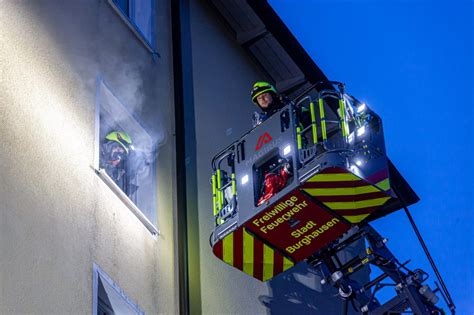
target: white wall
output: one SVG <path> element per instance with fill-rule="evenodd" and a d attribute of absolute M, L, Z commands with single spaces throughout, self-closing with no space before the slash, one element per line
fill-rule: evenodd
<path fill-rule="evenodd" d="M 209 181 L 211 174 L 211 161 L 212 157 L 251 128 L 251 115 L 255 109 L 250 98 L 250 91 L 254 81 L 266 79 L 242 48 L 238 45 L 213 8 L 201 1 L 191 1 L 191 25 L 196 128 L 199 228 L 202 314 L 221 314 L 225 313 L 252 314 L 266 313 L 266 309 L 258 300 L 259 295 L 268 295 L 267 285 L 226 264 L 214 256 L 209 245 L 209 236 L 213 227 L 213 217 L 211 187 Z"/>
<path fill-rule="evenodd" d="M 150 54 L 125 25 L 106 1 L 3 1 L 0 13 L 0 130 L 1 138 L 0 165 L 0 314 L 86 314 L 92 311 L 92 265 L 97 262 L 146 313 L 177 313 L 177 281 L 175 269 L 174 230 L 174 155 L 172 87 L 169 4 L 158 0 L 158 48 L 161 58 L 153 61 Z M 95 83 L 99 74 L 126 104 L 138 105 L 137 112 L 151 131 L 164 130 L 167 139 L 158 154 L 158 226 L 162 233 L 156 239 L 91 169 L 94 157 Z"/>

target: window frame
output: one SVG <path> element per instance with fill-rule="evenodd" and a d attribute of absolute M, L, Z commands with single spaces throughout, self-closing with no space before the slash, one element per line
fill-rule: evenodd
<path fill-rule="evenodd" d="M 99 177 L 112 191 L 129 209 L 149 231 L 154 237 L 160 235 L 160 231 L 157 227 L 158 223 L 157 213 L 156 212 L 154 217 L 156 224 L 153 223 L 145 214 L 125 193 L 112 179 L 106 172 L 105 169 L 100 168 L 100 148 L 101 144 L 100 133 L 100 115 L 101 111 L 100 92 L 101 85 L 103 85 L 116 99 L 123 107 L 123 104 L 101 77 L 99 76 L 96 81 L 95 120 L 94 159 L 92 168 Z M 153 185 L 156 188 L 156 164 L 152 170 L 155 174 L 152 179 Z M 124 110 L 132 117 L 134 116 L 124 107 Z M 155 211 L 157 212 L 157 200 L 155 200 Z"/>
<path fill-rule="evenodd" d="M 104 282 L 111 286 L 118 297 L 136 312 L 137 315 L 145 315 L 145 311 L 141 310 L 137 303 L 136 303 L 127 296 L 123 289 L 121 289 L 119 285 L 103 270 L 97 264 L 93 263 L 93 277 L 92 281 L 93 285 L 92 291 L 93 295 L 92 300 L 92 315 L 98 315 L 99 291 L 99 278 L 104 284 Z"/>
<path fill-rule="evenodd" d="M 155 24 L 155 11 L 156 7 L 155 0 L 152 0 L 151 5 L 151 26 L 152 24 L 151 33 L 151 37 L 150 42 L 147 38 L 140 29 L 140 28 L 132 19 L 129 15 L 132 15 L 132 11 L 135 8 L 129 8 L 130 14 L 128 15 L 124 12 L 122 10 L 117 4 L 114 0 L 106 0 L 111 7 L 119 16 L 122 20 L 135 35 L 146 48 L 152 55 L 160 56 L 156 50 L 156 40 L 155 35 L 156 37 Z M 130 1 L 136 1 L 134 0 L 127 0 Z"/>

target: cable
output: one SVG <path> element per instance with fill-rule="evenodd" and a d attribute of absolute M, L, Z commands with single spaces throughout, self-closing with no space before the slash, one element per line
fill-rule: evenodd
<path fill-rule="evenodd" d="M 401 204 L 404 209 L 406 214 L 419 241 L 429 261 L 431 266 L 435 273 L 439 281 L 441 286 L 444 293 L 447 298 L 447 303 L 450 310 L 453 315 L 455 314 L 455 306 L 453 301 L 445 284 L 437 267 L 436 266 L 434 261 L 423 239 L 411 214 L 401 196 L 396 188 L 392 187 Z"/>

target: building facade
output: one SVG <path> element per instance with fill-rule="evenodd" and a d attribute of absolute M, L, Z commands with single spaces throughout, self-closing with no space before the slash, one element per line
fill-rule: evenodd
<path fill-rule="evenodd" d="M 250 128 L 253 109 L 250 100 L 251 83 L 258 80 L 268 80 L 290 95 L 324 76 L 297 47 L 291 50 L 294 39 L 272 21 L 276 16 L 266 1 L 236 2 L 195 0 L 181 1 L 86 0 L 82 1 L 22 1 L 6 0 L 0 11 L 0 130 L 2 137 L 0 168 L 0 314 L 144 314 L 214 314 L 275 313 L 294 310 L 325 315 L 340 308 L 337 298 L 319 284 L 319 279 L 304 264 L 264 284 L 224 264 L 213 256 L 209 243 L 213 215 L 209 182 L 211 158 L 215 154 Z M 127 163 L 116 173 L 109 172 L 104 163 L 110 162 L 106 145 L 127 145 Z M 131 150 L 124 139 L 109 140 L 112 132 L 128 133 L 135 148 Z M 232 16 L 243 22 L 240 26 L 232 22 Z"/>

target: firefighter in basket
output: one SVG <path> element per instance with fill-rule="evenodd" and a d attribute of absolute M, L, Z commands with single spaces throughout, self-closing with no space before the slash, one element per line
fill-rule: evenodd
<path fill-rule="evenodd" d="M 259 206 L 265 203 L 272 197 L 283 189 L 287 185 L 288 181 L 292 175 L 292 169 L 291 165 L 288 160 L 281 158 L 275 163 L 270 164 L 268 168 L 265 172 L 263 181 L 261 187 L 261 192 L 260 197 L 257 204 Z"/>
<path fill-rule="evenodd" d="M 267 82 L 260 81 L 254 83 L 251 92 L 251 98 L 253 103 L 258 107 L 260 111 L 254 112 L 253 117 L 253 127 L 257 126 L 291 102 L 288 98 L 278 93 L 274 86 Z"/>

